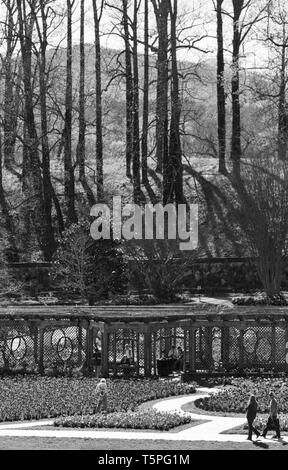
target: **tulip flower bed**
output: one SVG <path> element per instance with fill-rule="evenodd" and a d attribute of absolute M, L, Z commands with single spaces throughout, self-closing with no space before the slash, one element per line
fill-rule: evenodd
<path fill-rule="evenodd" d="M 97 378 L 57 378 L 26 375 L 21 377 L 1 377 L 0 382 L 0 421 L 9 421 L 37 419 L 76 415 L 94 415 L 98 402 L 98 397 L 96 391 Z M 195 392 L 194 385 L 148 379 L 134 380 L 108 380 L 108 412 L 120 412 L 135 411 L 138 405 L 144 402 L 170 396 L 181 395 Z"/>
<path fill-rule="evenodd" d="M 127 412 L 101 413 L 85 416 L 76 416 L 59 418 L 54 421 L 54 425 L 57 427 L 80 428 L 113 428 L 136 429 L 146 429 L 163 431 L 167 431 L 178 426 L 190 423 L 193 419 L 188 415 L 180 415 L 177 413 L 169 413 L 152 410 L 144 410 L 146 411 Z"/>
<path fill-rule="evenodd" d="M 254 421 L 253 426 L 262 433 L 264 429 L 267 422 L 268 416 L 266 413 L 264 416 L 258 415 Z M 223 434 L 246 434 L 248 430 L 248 423 L 243 424 L 245 425 L 235 427 L 224 432 Z M 286 434 L 288 430 L 288 419 L 287 415 L 281 414 L 279 416 L 280 427 L 281 433 L 283 432 Z M 269 430 L 268 435 L 269 437 L 269 434 L 272 435 L 276 433 L 272 431 L 274 430 Z"/>
<path fill-rule="evenodd" d="M 288 379 L 264 378 L 242 379 L 244 378 L 235 378 L 231 380 L 231 386 L 206 398 L 200 399 L 195 402 L 196 406 L 206 411 L 220 412 L 246 413 L 247 403 L 251 394 L 256 396 L 258 403 L 258 413 L 267 413 L 269 406 L 269 391 L 273 391 L 277 399 L 279 410 L 279 412 L 286 413 L 288 412 Z"/>

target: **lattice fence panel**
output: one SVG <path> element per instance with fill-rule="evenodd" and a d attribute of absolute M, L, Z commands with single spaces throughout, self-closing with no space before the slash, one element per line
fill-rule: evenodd
<path fill-rule="evenodd" d="M 113 369 L 115 373 L 117 366 L 121 364 L 121 361 L 124 355 L 125 349 L 127 346 L 132 352 L 132 357 L 136 372 L 139 374 L 144 374 L 144 334 L 137 332 L 132 329 L 126 328 L 121 328 L 109 333 L 108 342 L 108 356 L 109 366 L 110 370 Z"/>
<path fill-rule="evenodd" d="M 276 345 L 275 350 L 275 369 L 278 370 L 287 370 L 286 356 L 285 352 L 286 346 L 286 329 L 281 327 L 276 327 L 275 330 L 275 341 Z"/>
<path fill-rule="evenodd" d="M 85 361 L 86 355 L 86 329 L 76 326 L 64 327 L 55 328 L 49 327 L 45 328 L 43 332 L 43 361 L 44 369 L 48 367 L 49 368 L 64 369 L 69 367 L 73 368 L 82 366 Z"/>
<path fill-rule="evenodd" d="M 229 367 L 237 367 L 239 366 L 240 354 L 240 330 L 236 328 L 230 326 L 229 331 L 228 346 L 229 350 L 228 357 L 228 362 L 226 365 Z"/>
<path fill-rule="evenodd" d="M 242 337 L 239 329 L 233 327 L 229 329 L 229 359 L 228 363 L 229 367 L 237 367 L 260 370 L 274 370 L 278 371 L 288 369 L 285 360 L 285 347 L 286 329 L 283 327 L 274 327 L 272 324 L 267 326 L 249 326 L 242 331 Z"/>
<path fill-rule="evenodd" d="M 142 375 L 144 374 L 144 334 L 142 333 L 138 333 L 138 360 L 139 374 Z"/>
<path fill-rule="evenodd" d="M 113 363 L 114 359 L 114 352 L 116 348 L 115 335 L 114 333 L 109 333 L 108 338 L 108 359 L 109 367 L 111 367 Z"/>
<path fill-rule="evenodd" d="M 37 330 L 35 327 L 23 322 L 13 322 L 13 325 L 9 326 L 1 326 L 0 339 L 0 368 L 9 369 L 24 369 L 33 371 L 37 369 L 38 354 L 37 353 Z"/>
<path fill-rule="evenodd" d="M 251 368 L 265 366 L 272 366 L 273 361 L 272 354 L 272 327 L 268 326 L 269 327 L 251 327 L 244 330 L 243 335 L 243 367 Z"/>
<path fill-rule="evenodd" d="M 220 328 L 216 327 L 212 328 L 212 353 L 213 369 L 218 369 L 223 361 L 222 354 L 222 332 Z"/>
<path fill-rule="evenodd" d="M 207 370 L 212 368 L 212 362 L 211 364 L 212 356 L 211 357 L 212 349 L 212 342 L 211 344 L 212 338 L 210 337 L 211 329 L 208 327 L 200 327 L 196 329 L 195 336 L 195 342 L 196 346 L 195 351 L 195 360 L 196 358 L 195 365 L 197 370 Z"/>

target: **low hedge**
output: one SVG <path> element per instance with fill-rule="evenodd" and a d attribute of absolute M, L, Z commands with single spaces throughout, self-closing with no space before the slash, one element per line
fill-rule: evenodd
<path fill-rule="evenodd" d="M 161 412 L 153 410 L 146 410 L 144 411 L 128 412 L 98 413 L 93 415 L 65 417 L 56 419 L 53 424 L 57 427 L 76 428 L 113 428 L 136 429 L 146 429 L 163 431 L 167 431 L 178 426 L 190 423 L 193 419 L 188 415 L 180 415 L 177 413 L 173 413 Z"/>

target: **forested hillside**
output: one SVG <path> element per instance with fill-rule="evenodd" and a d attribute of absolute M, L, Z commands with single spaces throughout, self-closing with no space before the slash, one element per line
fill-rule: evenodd
<path fill-rule="evenodd" d="M 252 253 L 245 243 L 247 232 L 234 208 L 243 209 L 238 194 L 242 190 L 248 164 L 268 169 L 264 156 L 270 161 L 285 162 L 287 157 L 288 118 L 286 101 L 288 36 L 283 25 L 288 25 L 284 2 L 220 0 L 202 3 L 195 9 L 180 0 L 118 0 L 112 3 L 96 0 L 90 1 L 1 0 L 1 88 L 0 155 L 1 159 L 0 198 L 3 246 L 11 248 L 19 259 L 51 259 L 57 247 L 57 240 L 70 225 L 89 215 L 91 206 L 97 202 L 111 203 L 113 196 L 122 195 L 124 202 L 147 203 L 198 203 L 200 207 L 200 249 L 211 255 Z M 258 48 L 263 59 L 253 67 L 245 50 Z M 107 35 L 116 36 L 118 47 L 108 48 L 103 46 L 102 38 Z M 89 23 L 94 29 L 94 42 L 85 43 L 85 25 Z"/>

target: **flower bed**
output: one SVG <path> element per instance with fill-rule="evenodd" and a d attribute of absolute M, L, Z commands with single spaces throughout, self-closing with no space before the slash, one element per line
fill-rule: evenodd
<path fill-rule="evenodd" d="M 266 416 L 257 416 L 253 424 L 261 433 L 263 431 L 266 425 L 268 417 L 268 415 L 264 415 Z M 288 419 L 287 415 L 283 414 L 280 414 L 279 417 L 280 427 L 281 431 L 288 431 Z M 247 431 L 248 429 L 248 423 L 245 423 L 243 427 L 243 431 Z M 274 431 L 270 431 L 268 432 L 272 432 Z"/>
<path fill-rule="evenodd" d="M 255 394 L 259 405 L 258 410 L 259 413 L 267 413 L 269 406 L 269 391 L 273 391 L 277 399 L 279 410 L 284 413 L 288 412 L 288 379 L 258 378 L 245 379 L 241 378 L 237 379 L 235 378 L 231 380 L 232 386 L 224 390 L 205 398 L 197 400 L 195 403 L 196 406 L 206 411 L 221 412 L 245 413 L 246 411 L 247 403 L 251 394 Z"/>
<path fill-rule="evenodd" d="M 281 294 L 271 295 L 273 296 L 268 296 L 262 293 L 252 296 L 250 296 L 236 297 L 232 299 L 232 303 L 235 305 L 267 305 L 282 306 L 286 306 L 288 305 L 288 301 L 286 297 L 285 297 Z"/>
<path fill-rule="evenodd" d="M 101 413 L 85 416 L 76 416 L 59 418 L 54 421 L 54 425 L 57 427 L 80 428 L 113 428 L 136 429 L 149 429 L 154 430 L 167 431 L 178 426 L 190 423 L 193 419 L 188 415 L 180 415 L 177 413 L 169 413 L 152 410 L 144 410 L 146 411 L 126 412 L 116 412 L 107 414 Z"/>
<path fill-rule="evenodd" d="M 82 415 L 89 415 L 94 414 L 98 401 L 96 390 L 97 378 L 59 378 L 32 376 L 23 377 L 5 377 L 0 379 L 0 421 L 28 420 L 32 419 L 53 418 L 61 416 Z M 166 381 L 143 379 L 136 380 L 108 380 L 108 412 L 134 411 L 140 403 L 165 397 L 186 394 L 195 392 L 195 387 L 191 385 Z"/>

